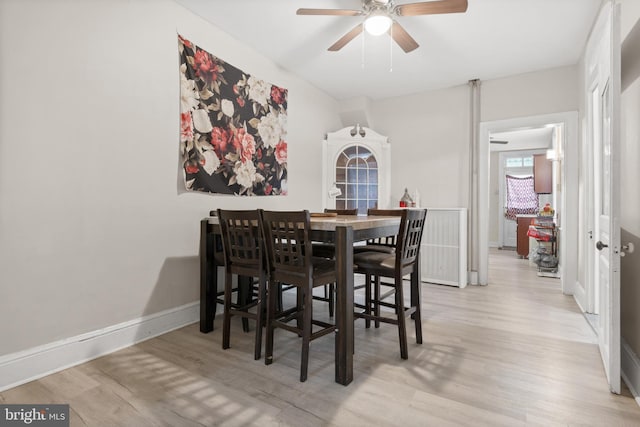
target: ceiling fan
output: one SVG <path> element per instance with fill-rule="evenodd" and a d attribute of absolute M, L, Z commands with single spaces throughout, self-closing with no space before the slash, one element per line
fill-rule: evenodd
<path fill-rule="evenodd" d="M 296 11 L 297 15 L 323 15 L 346 16 L 366 16 L 365 20 L 343 36 L 338 41 L 328 48 L 329 51 L 338 51 L 362 32 L 363 28 L 372 35 L 379 35 L 388 32 L 396 43 L 407 53 L 416 49 L 419 45 L 393 17 L 397 17 L 466 12 L 468 4 L 467 0 L 437 0 L 395 5 L 394 0 L 362 0 L 362 10 L 344 9 L 315 9 L 301 8 Z"/>

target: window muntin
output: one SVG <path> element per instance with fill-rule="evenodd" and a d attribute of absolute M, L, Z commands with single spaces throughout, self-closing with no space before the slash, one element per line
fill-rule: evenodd
<path fill-rule="evenodd" d="M 508 168 L 527 167 L 533 167 L 533 157 L 531 154 L 530 156 L 516 157 L 509 157 L 505 158 L 504 166 Z"/>
<path fill-rule="evenodd" d="M 335 167 L 335 178 L 336 186 L 341 190 L 342 194 L 336 198 L 336 209 L 350 209 L 357 208 L 360 214 L 366 214 L 368 208 L 376 208 L 378 205 L 378 169 L 377 160 L 370 150 L 361 145 L 353 145 L 344 149 L 337 157 Z"/>

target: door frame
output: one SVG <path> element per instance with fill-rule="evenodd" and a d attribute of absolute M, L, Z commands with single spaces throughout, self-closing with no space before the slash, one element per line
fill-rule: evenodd
<path fill-rule="evenodd" d="M 560 138 L 556 140 L 557 147 L 556 151 L 561 154 L 560 163 L 560 177 L 555 188 L 560 190 L 553 193 L 560 193 L 559 226 L 559 242 L 560 258 L 559 271 L 561 275 L 561 289 L 564 294 L 572 295 L 577 277 L 577 253 L 567 249 L 576 245 L 578 225 L 576 221 L 565 221 L 564 218 L 571 219 L 577 218 L 579 210 L 578 205 L 578 111 L 565 112 L 492 121 L 481 122 L 479 132 L 479 152 L 478 175 L 479 180 L 478 195 L 478 228 L 479 250 L 478 280 L 480 285 L 488 285 L 489 219 L 489 162 L 490 148 L 489 137 L 491 133 L 505 132 L 509 130 L 537 128 L 549 125 L 559 125 L 562 129 Z"/>

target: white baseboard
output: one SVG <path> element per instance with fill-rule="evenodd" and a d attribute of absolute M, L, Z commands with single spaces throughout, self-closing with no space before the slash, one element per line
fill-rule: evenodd
<path fill-rule="evenodd" d="M 585 288 L 581 285 L 579 281 L 576 281 L 576 282 L 573 287 L 573 292 L 572 292 L 575 301 L 580 308 L 583 313 L 586 312 L 586 307 L 584 307 L 581 303 L 581 301 L 586 301 Z"/>
<path fill-rule="evenodd" d="M 468 284 L 471 285 L 478 285 L 479 283 L 478 276 L 479 278 L 478 271 L 468 271 Z"/>
<path fill-rule="evenodd" d="M 62 370 L 85 362 L 190 324 L 196 322 L 199 317 L 199 303 L 195 302 L 94 331 L 0 357 L 0 392 Z"/>
<path fill-rule="evenodd" d="M 637 391 L 640 391 L 640 360 L 625 340 L 621 338 L 621 374 L 624 381 L 630 390 L 637 404 L 640 406 L 640 396 Z"/>

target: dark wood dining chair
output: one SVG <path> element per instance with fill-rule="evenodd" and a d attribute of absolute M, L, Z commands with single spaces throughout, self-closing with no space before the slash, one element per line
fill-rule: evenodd
<path fill-rule="evenodd" d="M 377 238 L 367 239 L 365 245 L 354 245 L 354 256 L 360 253 L 369 252 L 377 252 L 392 255 L 396 253 L 397 238 L 397 234 Z M 384 209 L 370 208 L 367 212 L 367 216 L 394 216 L 401 217 L 402 215 L 403 209 Z M 353 302 L 356 307 L 364 309 L 371 303 L 370 297 L 370 293 L 365 292 L 365 303 L 361 304 L 357 302 Z M 367 283 L 354 286 L 354 290 L 368 288 Z M 370 328 L 370 319 L 365 319 L 366 328 Z M 379 321 L 376 322 L 376 327 L 379 327 Z M 379 289 L 379 287 L 373 289 Z"/>
<path fill-rule="evenodd" d="M 354 272 L 365 274 L 365 298 L 364 311 L 354 313 L 354 318 L 364 318 L 366 322 L 366 327 L 370 327 L 370 321 L 374 321 L 377 328 L 381 322 L 398 325 L 401 359 L 408 359 L 408 352 L 406 322 L 406 317 L 413 316 L 415 322 L 416 340 L 418 344 L 422 344 L 421 311 L 421 301 L 415 296 L 419 295 L 419 289 L 413 289 L 414 281 L 412 281 L 412 298 L 409 307 L 404 306 L 403 276 L 414 273 L 420 261 L 419 252 L 427 210 L 406 209 L 393 211 L 401 215 L 401 222 L 396 241 L 395 254 L 388 254 L 383 252 L 371 251 L 354 254 Z M 380 307 L 387 307 L 393 309 L 394 317 L 381 313 Z M 381 285 L 392 289 L 384 294 L 380 292 Z M 393 302 L 387 301 L 390 296 L 394 296 Z M 390 281 L 381 281 L 381 277 L 392 280 Z"/>
<path fill-rule="evenodd" d="M 391 235 L 367 240 L 365 245 L 354 246 L 354 253 L 375 251 L 376 252 L 381 252 L 391 254 L 395 253 L 397 235 Z M 397 209 L 376 209 L 372 208 L 367 211 L 367 216 L 399 216 L 403 210 Z"/>
<path fill-rule="evenodd" d="M 313 242 L 312 246 L 313 256 L 316 257 L 335 259 L 335 245 L 328 243 Z M 314 299 L 327 302 L 328 304 L 330 318 L 334 316 L 335 298 L 335 284 L 324 285 L 324 296 L 314 295 Z M 324 209 L 324 213 L 334 213 L 338 215 L 357 215 L 359 209 L 355 208 L 356 209 Z"/>
<path fill-rule="evenodd" d="M 273 361 L 274 328 L 281 328 L 297 334 L 302 337 L 300 381 L 304 382 L 307 378 L 310 342 L 334 331 L 336 326 L 313 318 L 313 288 L 336 282 L 335 262 L 330 259 L 313 257 L 310 236 L 310 215 L 308 211 L 286 212 L 262 211 L 262 225 L 268 262 L 269 280 L 265 353 L 265 364 L 270 365 Z M 277 285 L 280 281 L 296 287 L 298 294 L 298 303 L 296 307 L 276 313 L 276 299 Z M 321 327 L 314 332 L 313 325 Z M 294 324 L 289 323 L 295 320 Z"/>
<path fill-rule="evenodd" d="M 207 260 L 207 267 L 217 278 L 217 269 L 220 268 L 224 273 L 225 262 L 222 244 L 222 234 L 210 234 L 207 238 L 207 252 L 212 255 L 211 259 Z M 237 285 L 232 288 L 232 307 L 237 308 L 247 304 L 248 298 L 252 298 L 252 294 L 257 293 L 257 283 L 252 277 L 238 276 Z M 225 293 L 223 284 L 222 290 L 215 289 L 214 295 L 216 304 L 212 304 L 213 308 L 213 317 L 215 318 L 216 309 L 218 304 L 224 307 L 224 299 Z M 242 322 L 243 332 L 249 332 L 249 319 L 243 317 Z M 218 210 L 211 210 L 209 216 L 214 217 L 218 217 Z"/>
<path fill-rule="evenodd" d="M 230 338 L 231 318 L 238 315 L 244 319 L 253 319 L 256 323 L 254 351 L 254 357 L 257 361 L 261 356 L 262 334 L 263 320 L 264 316 L 263 303 L 266 299 L 266 282 L 267 278 L 266 259 L 260 228 L 260 215 L 257 210 L 243 211 L 232 211 L 218 209 L 219 222 L 221 227 L 225 274 L 224 296 L 223 331 L 223 349 L 228 349 L 230 345 Z M 252 291 L 243 298 L 239 297 L 237 305 L 232 304 L 231 300 L 233 275 L 257 278 L 258 288 L 255 296 Z M 255 307 L 255 313 L 249 310 Z"/>
<path fill-rule="evenodd" d="M 317 257 L 330 258 L 335 258 L 335 245 L 330 243 L 318 242 L 314 242 L 312 246 L 313 251 L 313 255 Z M 334 213 L 337 215 L 357 215 L 358 209 L 324 209 L 324 213 Z"/>

